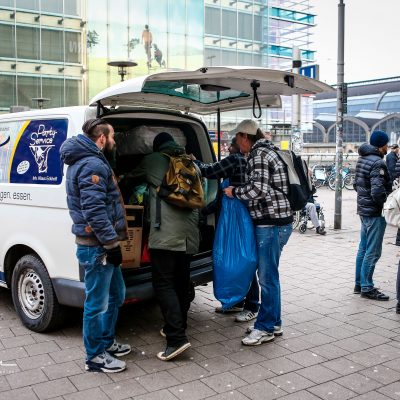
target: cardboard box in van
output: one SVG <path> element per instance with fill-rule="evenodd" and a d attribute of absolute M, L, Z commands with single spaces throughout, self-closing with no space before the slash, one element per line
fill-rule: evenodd
<path fill-rule="evenodd" d="M 125 206 L 126 213 L 126 217 L 128 225 L 128 239 L 121 243 L 122 256 L 123 256 L 122 268 L 136 268 L 140 267 L 141 255 L 142 243 L 143 221 L 143 216 L 144 206 L 129 205 Z"/>

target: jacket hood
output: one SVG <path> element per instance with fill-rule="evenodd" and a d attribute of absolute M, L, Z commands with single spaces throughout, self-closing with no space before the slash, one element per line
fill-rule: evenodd
<path fill-rule="evenodd" d="M 251 151 L 263 147 L 263 148 L 267 148 L 271 150 L 275 150 L 275 151 L 279 150 L 272 142 L 267 139 L 259 139 L 253 146 L 251 149 Z"/>
<path fill-rule="evenodd" d="M 67 165 L 72 165 L 83 158 L 91 156 L 96 156 L 101 157 L 102 153 L 100 149 L 96 146 L 92 140 L 81 134 L 77 136 L 66 140 L 61 147 L 60 152 L 61 156 L 61 160 Z"/>
<path fill-rule="evenodd" d="M 383 158 L 383 155 L 379 152 L 378 148 L 367 143 L 363 143 L 358 150 L 359 155 L 362 156 L 375 155 L 381 157 L 379 158 Z"/>
<path fill-rule="evenodd" d="M 158 150 L 158 152 L 167 154 L 171 156 L 178 156 L 185 153 L 185 149 L 173 141 L 168 141 L 160 146 Z"/>

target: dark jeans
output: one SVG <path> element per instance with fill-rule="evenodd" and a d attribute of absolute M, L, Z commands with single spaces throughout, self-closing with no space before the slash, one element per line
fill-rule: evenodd
<path fill-rule="evenodd" d="M 234 306 L 237 307 L 242 307 L 246 310 L 256 313 L 259 311 L 260 303 L 259 304 L 260 298 L 260 291 L 258 281 L 257 272 L 256 274 L 255 272 L 254 277 L 248 292 L 244 300 Z"/>
<path fill-rule="evenodd" d="M 150 249 L 151 260 L 152 264 L 152 275 L 153 287 L 163 315 L 165 324 L 163 329 L 167 339 L 167 346 L 175 347 L 187 342 L 186 330 L 187 322 L 187 314 L 190 307 L 189 287 L 190 283 L 190 257 L 184 252 Z"/>
<path fill-rule="evenodd" d="M 396 239 L 396 243 L 395 241 L 396 246 L 400 246 L 400 227 L 397 232 Z"/>
<path fill-rule="evenodd" d="M 399 262 L 397 276 L 397 288 L 396 286 L 397 294 L 397 299 L 399 303 L 400 301 L 400 260 Z"/>

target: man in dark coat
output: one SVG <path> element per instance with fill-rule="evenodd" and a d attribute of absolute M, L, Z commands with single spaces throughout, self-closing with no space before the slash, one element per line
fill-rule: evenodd
<path fill-rule="evenodd" d="M 131 347 L 127 344 L 121 344 L 115 341 L 115 328 L 119 309 L 125 298 L 125 286 L 121 270 L 122 256 L 120 242 L 127 239 L 127 227 L 124 208 L 117 182 L 110 166 L 103 153 L 112 150 L 115 145 L 114 138 L 114 131 L 111 125 L 102 119 L 90 119 L 81 127 L 84 133 L 66 140 L 61 148 L 61 159 L 68 166 L 66 179 L 67 201 L 70 214 L 73 222 L 72 231 L 76 238 L 78 259 L 85 272 L 85 295 L 83 329 L 83 340 L 87 355 L 85 369 L 89 371 L 113 373 L 123 371 L 126 367 L 126 363 L 116 358 L 130 353 Z"/>
<path fill-rule="evenodd" d="M 386 157 L 386 163 L 391 180 L 392 184 L 396 177 L 397 177 L 396 172 L 396 164 L 399 159 L 398 157 L 399 151 L 399 145 L 395 144 L 391 146 L 391 151 Z"/>
<path fill-rule="evenodd" d="M 356 272 L 354 293 L 361 293 L 361 297 L 376 300 L 386 301 L 390 297 L 382 293 L 374 287 L 373 276 L 375 266 L 381 256 L 383 237 L 385 232 L 386 224 L 385 219 L 382 215 L 382 209 L 388 195 L 391 191 L 391 181 L 387 167 L 383 158 L 387 152 L 389 138 L 385 132 L 381 131 L 374 131 L 371 135 L 369 144 L 365 142 L 359 149 L 359 157 L 356 167 L 356 172 L 355 185 L 357 192 L 357 211 L 360 217 L 361 223 L 361 234 L 359 247 L 356 260 Z"/>

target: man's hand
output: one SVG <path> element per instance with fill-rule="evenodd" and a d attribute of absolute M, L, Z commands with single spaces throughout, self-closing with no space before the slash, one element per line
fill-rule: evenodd
<path fill-rule="evenodd" d="M 230 198 L 231 198 L 235 197 L 233 195 L 233 191 L 234 187 L 232 186 L 230 186 L 224 189 L 223 190 L 225 194 L 226 195 Z"/>
<path fill-rule="evenodd" d="M 192 154 L 188 154 L 188 157 L 192 160 L 194 160 L 192 161 L 196 160 L 196 157 L 191 153 Z"/>
<path fill-rule="evenodd" d="M 106 249 L 106 259 L 108 264 L 111 264 L 115 266 L 113 267 L 117 267 L 121 265 L 122 263 L 122 254 L 120 245 L 110 249 Z"/>

